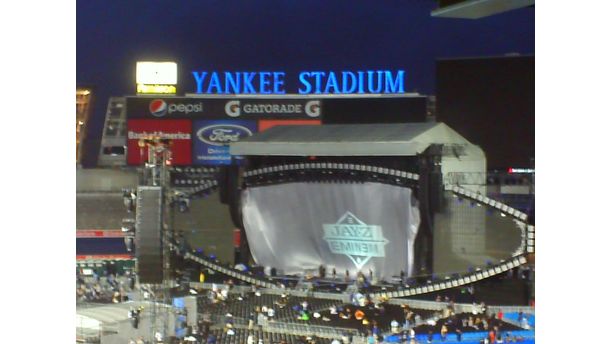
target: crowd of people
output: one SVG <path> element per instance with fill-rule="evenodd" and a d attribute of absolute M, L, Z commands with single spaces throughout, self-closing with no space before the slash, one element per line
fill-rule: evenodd
<path fill-rule="evenodd" d="M 366 292 L 388 291 L 402 290 L 429 282 L 435 282 L 440 280 L 439 276 L 431 275 L 415 276 L 409 277 L 404 271 L 400 271 L 392 280 L 377 279 L 375 272 L 369 268 L 366 272 L 359 271 L 353 274 L 348 270 L 338 271 L 334 267 L 328 268 L 322 265 L 317 270 L 309 270 L 298 276 L 285 276 L 277 275 L 277 269 L 268 267 L 265 268 L 240 264 L 233 266 L 229 264 L 224 264 L 215 258 L 207 257 L 202 250 L 192 250 L 185 242 L 179 233 L 177 243 L 181 243 L 179 253 L 184 253 L 190 251 L 194 254 L 222 266 L 228 266 L 241 273 L 270 282 L 272 279 L 279 288 L 306 290 L 312 292 L 334 292 L 343 293 L 353 287 Z M 491 278 L 499 280 L 517 279 L 529 282 L 533 280 L 534 270 L 528 266 L 520 266 L 510 270 L 505 274 L 501 274 Z M 461 290 L 468 302 L 473 302 L 476 298 L 474 286 L 470 284 L 452 289 L 453 293 Z M 458 277 L 459 273 L 453 276 Z M 488 262 L 488 266 L 493 263 Z M 473 272 L 473 267 L 469 270 Z"/>
<path fill-rule="evenodd" d="M 118 276 L 114 273 L 110 272 L 105 272 L 102 278 L 94 271 L 90 276 L 86 276 L 82 273 L 81 269 L 77 269 L 76 278 L 76 294 L 77 302 L 121 303 L 128 300 L 128 292 L 134 290 L 136 278 L 130 271 L 126 271 L 122 276 Z"/>
<path fill-rule="evenodd" d="M 247 316 L 247 330 L 252 331 L 260 331 L 272 320 L 279 319 L 278 313 L 287 314 L 287 310 L 291 311 L 292 320 L 303 323 L 342 327 L 348 323 L 357 324 L 362 337 L 370 344 L 379 343 L 385 340 L 383 334 L 397 335 L 403 342 L 416 343 L 416 336 L 427 332 L 427 342 L 432 342 L 435 335 L 443 340 L 453 338 L 460 342 L 465 332 L 476 331 L 487 333 L 486 342 L 491 343 L 511 341 L 512 337 L 502 330 L 502 314 L 487 314 L 486 305 L 474 302 L 472 313 L 455 313 L 453 297 L 438 295 L 435 301 L 447 303 L 447 307 L 434 317 L 423 318 L 408 306 L 403 307 L 403 314 L 389 319 L 385 317 L 387 304 L 385 298 L 370 299 L 369 292 L 374 288 L 384 288 L 389 285 L 382 281 L 376 281 L 373 271 L 360 272 L 355 276 L 351 276 L 348 270 L 339 273 L 335 270 L 327 271 L 322 265 L 317 273 L 310 272 L 300 277 L 297 284 L 308 283 L 313 287 L 308 291 L 316 291 L 316 287 L 323 281 L 348 285 L 340 291 L 350 294 L 351 303 L 347 305 L 337 305 L 324 309 L 312 307 L 306 299 L 296 303 L 288 293 L 282 295 L 272 304 L 254 306 Z M 91 276 L 85 276 L 77 269 L 77 301 L 118 303 L 128 300 L 127 294 L 135 289 L 136 278 L 130 271 L 120 275 L 108 271 L 99 276 L 95 273 Z M 256 286 L 251 286 L 251 292 L 233 292 L 234 280 L 228 279 L 222 285 L 217 285 L 204 293 L 201 289 L 198 294 L 205 293 L 210 305 L 241 301 L 248 297 L 258 296 L 262 295 Z M 190 326 L 186 334 L 208 344 L 215 344 L 215 335 L 211 333 L 210 328 L 215 322 L 200 316 L 197 326 Z M 234 315 L 227 313 L 223 323 L 223 335 L 232 336 L 237 332 Z M 129 318 L 134 328 L 138 328 L 139 309 L 130 310 Z M 402 288 L 413 282 L 400 272 L 396 287 Z M 476 300 L 473 285 L 460 287 L 471 299 Z M 247 337 L 247 344 L 265 344 L 253 333 Z M 352 339 L 348 332 L 345 338 L 335 340 L 332 344 L 351 343 Z M 291 289 L 295 286 L 276 279 L 281 288 Z M 181 244 L 180 254 L 184 254 L 190 249 Z M 525 276 L 524 270 L 520 270 L 517 276 Z M 521 325 L 527 321 L 519 317 Z M 244 267 L 247 272 L 253 267 Z M 513 278 L 510 274 L 505 278 Z M 383 324 L 378 322 L 385 319 Z"/>

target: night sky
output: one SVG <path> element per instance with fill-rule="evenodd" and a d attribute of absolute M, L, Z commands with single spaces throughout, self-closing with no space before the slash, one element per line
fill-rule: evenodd
<path fill-rule="evenodd" d="M 135 94 L 135 62 L 141 60 L 172 60 L 179 64 L 179 93 L 195 92 L 195 83 L 189 73 L 193 70 L 242 71 L 277 70 L 295 74 L 302 70 L 402 69 L 406 71 L 406 91 L 435 95 L 435 60 L 439 58 L 505 55 L 509 53 L 535 54 L 535 10 L 530 7 L 476 20 L 440 18 L 432 18 L 429 12 L 437 6 L 434 0 L 373 1 L 294 1 L 151 1 L 87 0 L 77 2 L 76 84 L 95 86 L 96 101 L 89 131 L 90 143 L 98 141 L 101 134 L 108 97 Z M 90 159 L 96 157 L 98 148 L 96 144 L 85 147 Z"/>

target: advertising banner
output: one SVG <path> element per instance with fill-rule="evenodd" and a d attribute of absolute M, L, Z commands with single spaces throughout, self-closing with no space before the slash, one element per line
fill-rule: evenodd
<path fill-rule="evenodd" d="M 258 124 L 258 128 L 260 132 L 273 127 L 283 125 L 320 125 L 322 121 L 318 120 L 260 120 Z"/>
<path fill-rule="evenodd" d="M 192 134 L 191 120 L 140 120 L 128 119 L 127 124 L 127 165 L 143 165 L 148 159 L 146 146 L 141 146 L 139 141 L 156 137 L 170 140 L 169 148 L 171 152 L 171 164 L 179 166 L 182 165 L 191 165 L 192 150 L 191 148 L 192 144 L 191 140 Z"/>
<path fill-rule="evenodd" d="M 193 150 L 193 164 L 198 165 L 228 165 L 232 163 L 231 156 L 229 150 L 229 144 L 238 141 L 243 138 L 251 136 L 257 131 L 257 121 L 235 120 L 197 120 L 193 122 L 193 137 L 194 141 Z"/>
<path fill-rule="evenodd" d="M 200 98 L 174 97 L 155 98 L 151 97 L 126 97 L 127 118 L 172 119 L 239 119 L 243 120 L 274 119 L 320 119 L 322 115 L 322 109 L 320 100 L 298 98 L 294 99 L 250 98 L 218 98 L 214 99 Z"/>
<path fill-rule="evenodd" d="M 301 99 L 240 99 L 238 100 L 231 100 L 227 102 L 224 108 L 226 115 L 234 118 L 249 119 L 253 118 L 262 119 L 319 119 L 321 116 L 321 100 Z"/>
<path fill-rule="evenodd" d="M 256 263 L 265 267 L 274 267 L 286 274 L 302 274 L 307 270 L 316 270 L 321 264 L 329 271 L 334 268 L 342 275 L 348 269 L 353 279 L 359 271 L 367 275 L 371 269 L 373 276 L 389 280 L 403 271 L 410 277 L 413 267 L 414 242 L 420 221 L 418 206 L 411 189 L 402 187 L 370 182 L 349 184 L 311 183 L 300 182 L 249 188 L 242 193 L 242 214 L 248 243 Z"/>

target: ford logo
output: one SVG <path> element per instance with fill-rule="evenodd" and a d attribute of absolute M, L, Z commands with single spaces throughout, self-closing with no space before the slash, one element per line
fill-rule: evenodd
<path fill-rule="evenodd" d="M 201 141 L 207 144 L 217 146 L 224 146 L 228 145 L 232 142 L 238 142 L 241 138 L 251 136 L 252 132 L 247 128 L 239 125 L 225 124 L 216 124 L 214 125 L 207 126 L 198 130 L 196 135 Z"/>

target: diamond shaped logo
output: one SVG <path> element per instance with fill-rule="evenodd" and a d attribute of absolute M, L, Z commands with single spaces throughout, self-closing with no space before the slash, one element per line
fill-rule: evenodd
<path fill-rule="evenodd" d="M 366 263 L 373 257 L 385 257 L 385 246 L 389 241 L 383 237 L 382 227 L 377 225 L 368 225 L 362 221 L 348 210 L 335 224 L 323 224 L 324 235 L 323 239 L 327 242 L 332 253 L 346 255 L 354 264 L 358 270 L 361 270 Z"/>

